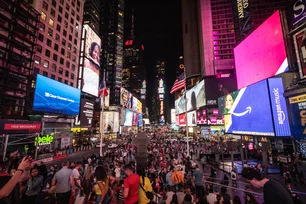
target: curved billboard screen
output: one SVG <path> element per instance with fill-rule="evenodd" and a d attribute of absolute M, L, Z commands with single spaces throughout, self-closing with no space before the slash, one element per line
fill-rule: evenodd
<path fill-rule="evenodd" d="M 198 84 L 188 91 L 187 91 L 186 95 L 187 101 L 187 111 L 191 111 L 196 109 L 198 108 L 206 105 L 205 93 L 204 80 L 203 80 L 198 83 Z"/>
<path fill-rule="evenodd" d="M 80 107 L 80 90 L 70 86 L 40 75 L 37 75 L 36 83 L 36 87 L 34 95 L 33 110 L 41 112 L 49 113 L 53 113 L 67 115 L 78 115 Z"/>

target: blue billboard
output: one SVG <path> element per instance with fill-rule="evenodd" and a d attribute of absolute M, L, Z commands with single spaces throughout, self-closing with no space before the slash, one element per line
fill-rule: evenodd
<path fill-rule="evenodd" d="M 67 115 L 78 115 L 80 107 L 80 90 L 62 83 L 56 81 L 48 78 L 41 75 L 37 75 L 33 106 L 33 110 L 41 112 L 49 113 L 53 113 Z"/>
<path fill-rule="evenodd" d="M 138 121 L 138 126 L 141 127 L 143 126 L 143 119 L 142 114 L 139 114 Z"/>
<path fill-rule="evenodd" d="M 275 136 L 274 128 L 269 97 L 269 91 L 267 85 L 267 81 L 265 80 L 241 89 L 240 90 L 221 98 L 218 102 L 225 104 L 222 106 L 226 109 L 225 111 L 226 115 L 224 115 L 225 129 L 225 133 L 238 134 L 252 135 L 271 136 Z"/>
<path fill-rule="evenodd" d="M 290 107 L 292 119 L 292 134 L 296 139 L 297 140 L 305 140 L 306 138 L 306 94 L 302 94 L 304 95 L 300 95 L 293 97 L 289 98 Z"/>
<path fill-rule="evenodd" d="M 268 79 L 270 97 L 271 101 L 271 104 L 273 119 L 275 131 L 275 135 L 278 136 L 290 136 L 291 134 L 289 121 L 285 97 L 283 96 L 284 92 L 284 88 L 282 80 L 282 78 L 272 78 Z"/>
<path fill-rule="evenodd" d="M 128 126 L 126 127 L 132 126 L 133 119 L 133 115 L 134 113 L 132 111 L 128 110 L 126 110 L 124 120 L 124 126 Z"/>

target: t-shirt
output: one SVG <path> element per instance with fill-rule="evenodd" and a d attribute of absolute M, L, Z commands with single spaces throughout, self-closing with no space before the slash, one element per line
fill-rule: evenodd
<path fill-rule="evenodd" d="M 144 189 L 144 190 L 140 187 L 139 188 L 139 194 L 138 192 L 139 198 L 139 202 L 137 203 L 149 203 L 150 201 L 147 197 L 145 192 L 143 191 L 145 190 L 147 192 L 152 192 L 152 186 L 149 179 L 147 177 L 141 177 L 140 178 L 140 183 Z M 144 178 L 144 182 L 143 179 L 143 178 Z"/>
<path fill-rule="evenodd" d="M 207 202 L 210 204 L 214 204 L 217 200 L 217 195 L 213 193 L 209 193 L 211 194 L 208 194 L 206 198 L 207 198 Z"/>
<path fill-rule="evenodd" d="M 53 179 L 54 180 L 56 181 L 56 193 L 65 193 L 71 190 L 70 178 L 72 171 L 72 170 L 65 167 L 62 168 L 62 169 L 57 172 L 56 173 Z"/>
<path fill-rule="evenodd" d="M 127 204 L 133 204 L 137 202 L 138 202 L 138 190 L 140 182 L 140 178 L 139 175 L 135 174 L 131 174 L 131 175 L 127 177 L 124 181 L 124 188 L 128 188 L 129 189 L 129 193 L 128 197 L 124 199 L 124 203 Z"/>
<path fill-rule="evenodd" d="M 171 191 L 170 191 L 166 193 L 167 200 L 166 198 L 166 204 L 170 204 L 173 198 L 173 196 L 175 193 Z"/>
<path fill-rule="evenodd" d="M 72 171 L 71 175 L 78 184 L 81 185 L 80 176 L 78 169 L 74 168 Z M 77 189 L 78 188 L 75 184 L 75 189 Z"/>
<path fill-rule="evenodd" d="M 0 200 L 0 204 L 7 204 L 14 203 L 13 199 L 14 199 L 15 189 L 6 197 L 1 199 Z M 7 174 L 7 175 L 0 176 L 0 189 L 2 189 L 8 182 L 11 178 L 11 176 Z"/>
<path fill-rule="evenodd" d="M 276 204 L 274 203 L 281 204 L 294 204 L 292 197 L 289 192 L 282 184 L 277 181 L 273 179 L 271 179 L 267 182 L 266 182 L 263 188 L 264 199 L 264 203 L 267 204 Z"/>
<path fill-rule="evenodd" d="M 203 174 L 199 171 L 197 170 L 193 172 L 193 177 L 195 177 L 195 185 L 198 186 L 203 186 L 203 180 L 202 182 Z"/>
<path fill-rule="evenodd" d="M 121 169 L 120 168 L 116 168 L 115 171 L 115 177 L 118 178 L 120 177 L 121 173 Z"/>

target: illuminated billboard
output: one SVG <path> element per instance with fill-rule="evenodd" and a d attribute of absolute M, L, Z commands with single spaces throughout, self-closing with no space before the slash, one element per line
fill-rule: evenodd
<path fill-rule="evenodd" d="M 132 109 L 133 105 L 132 98 L 133 100 L 133 95 L 125 89 L 123 88 L 121 88 L 120 99 L 120 105 L 125 108 L 128 108 Z"/>
<path fill-rule="evenodd" d="M 188 112 L 187 115 L 187 125 L 190 126 L 197 126 L 196 111 L 190 111 L 192 112 Z"/>
<path fill-rule="evenodd" d="M 179 98 L 175 101 L 176 116 L 177 115 L 181 114 L 185 112 L 186 112 L 185 97 L 183 96 Z"/>
<path fill-rule="evenodd" d="M 188 91 L 187 91 L 186 95 L 187 99 L 187 111 L 195 110 L 196 109 L 206 105 L 205 93 L 204 80 L 203 80 L 198 83 L 198 84 Z"/>
<path fill-rule="evenodd" d="M 283 33 L 280 15 L 280 11 L 277 11 L 260 26 L 253 32 L 234 49 L 236 69 L 237 81 L 238 89 L 240 89 L 247 86 L 289 70 Z"/>
<path fill-rule="evenodd" d="M 107 132 L 118 132 L 119 130 L 119 112 L 105 112 L 103 113 L 104 121 L 104 131 Z"/>
<path fill-rule="evenodd" d="M 293 35 L 295 50 L 296 55 L 297 59 L 297 63 L 299 68 L 300 77 L 302 78 L 306 78 L 306 40 L 306 28 L 305 28 Z"/>
<path fill-rule="evenodd" d="M 53 113 L 67 115 L 78 115 L 80 107 L 80 90 L 70 86 L 40 75 L 37 75 L 36 83 L 36 87 L 34 95 L 33 110 L 41 112 L 49 113 Z"/>
<path fill-rule="evenodd" d="M 174 124 L 176 123 L 176 110 L 175 109 L 171 109 L 171 123 Z"/>
<path fill-rule="evenodd" d="M 85 32 L 85 47 L 84 54 L 85 52 L 85 57 L 89 59 L 99 66 L 100 66 L 100 54 L 101 44 L 101 40 L 97 34 L 87 25 L 84 25 L 83 28 L 84 29 L 83 32 Z"/>
<path fill-rule="evenodd" d="M 132 126 L 133 121 L 133 117 L 134 113 L 132 111 L 128 110 L 126 110 L 125 113 L 124 122 L 124 126 L 128 126 L 126 127 L 131 126 Z"/>
<path fill-rule="evenodd" d="M 94 101 L 93 101 L 86 99 L 81 99 L 81 103 L 80 120 L 80 125 L 83 126 L 90 126 L 92 125 L 92 121 L 94 112 Z"/>
<path fill-rule="evenodd" d="M 137 111 L 141 113 L 142 111 L 142 104 L 136 97 L 132 97 L 132 106 L 133 110 Z"/>

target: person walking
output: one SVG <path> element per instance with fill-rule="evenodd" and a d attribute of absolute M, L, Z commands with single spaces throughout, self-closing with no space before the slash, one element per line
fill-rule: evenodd
<path fill-rule="evenodd" d="M 134 204 L 138 203 L 139 200 L 138 191 L 140 183 L 140 179 L 139 175 L 138 175 L 133 172 L 133 168 L 131 164 L 128 164 L 124 166 L 124 170 L 127 177 L 124 181 L 124 190 L 123 194 L 124 198 L 124 203 L 127 204 Z"/>

